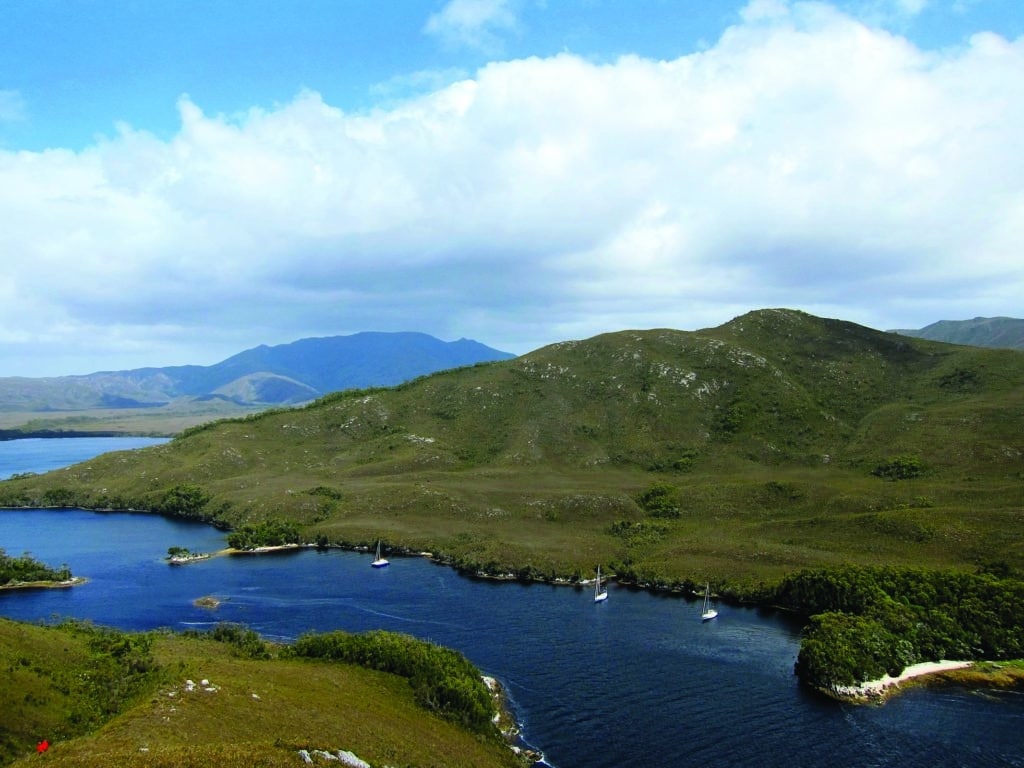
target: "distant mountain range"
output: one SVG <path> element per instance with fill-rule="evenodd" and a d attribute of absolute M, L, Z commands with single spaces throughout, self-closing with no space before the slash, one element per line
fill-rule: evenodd
<path fill-rule="evenodd" d="M 919 338 L 973 346 L 1024 350 L 1024 319 L 1004 317 L 985 318 L 979 317 L 970 320 L 958 321 L 939 321 L 917 330 L 899 329 L 890 332 Z"/>
<path fill-rule="evenodd" d="M 189 365 L 42 378 L 0 377 L 0 411 L 45 412 L 97 409 L 133 409 L 162 407 L 176 401 L 220 400 L 243 406 L 276 406 L 306 402 L 333 391 L 376 386 L 392 386 L 428 373 L 485 362 L 510 359 L 516 356 L 464 338 L 449 343 L 423 333 L 364 332 L 353 335 L 303 339 L 285 345 L 253 347 L 212 366 Z"/>

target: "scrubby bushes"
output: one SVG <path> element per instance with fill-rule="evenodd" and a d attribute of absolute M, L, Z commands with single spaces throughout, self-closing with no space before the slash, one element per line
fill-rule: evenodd
<path fill-rule="evenodd" d="M 127 633 L 113 629 L 95 626 L 87 622 L 71 621 L 61 626 L 73 634 L 84 635 L 90 654 L 86 671 L 77 676 L 73 686 L 80 692 L 75 698 L 76 708 L 71 714 L 71 721 L 80 725 L 94 727 L 125 708 L 136 695 L 148 690 L 150 681 L 161 674 L 161 669 L 152 654 L 153 637 L 149 634 Z"/>
<path fill-rule="evenodd" d="M 179 485 L 170 488 L 154 506 L 155 511 L 165 515 L 193 519 L 207 519 L 208 515 L 204 514 L 204 509 L 210 499 L 210 495 L 197 485 Z"/>
<path fill-rule="evenodd" d="M 65 581 L 71 578 L 71 573 L 66 565 L 58 569 L 53 569 L 41 562 L 36 560 L 26 553 L 20 557 L 9 557 L 1 547 L 0 550 L 0 586 L 18 582 Z"/>
<path fill-rule="evenodd" d="M 223 622 L 207 632 L 185 631 L 185 636 L 204 637 L 232 646 L 237 655 L 244 658 L 257 659 L 269 659 L 272 655 L 268 643 L 260 637 L 258 633 L 242 625 L 231 623 Z"/>
<path fill-rule="evenodd" d="M 292 521 L 278 520 L 268 520 L 255 524 L 245 525 L 229 534 L 227 538 L 228 546 L 239 550 L 250 550 L 260 547 L 277 546 L 300 543 L 300 534 L 298 525 Z"/>
<path fill-rule="evenodd" d="M 305 634 L 288 651 L 295 656 L 345 662 L 395 674 L 407 678 L 419 704 L 475 732 L 494 734 L 493 716 L 496 711 L 489 692 L 482 680 L 480 671 L 459 652 L 416 639 L 407 635 L 382 631 L 373 631 L 357 635 L 337 631 L 321 634 Z"/>
<path fill-rule="evenodd" d="M 638 505 L 648 514 L 654 517 L 667 518 L 680 518 L 680 513 L 678 497 L 678 488 L 668 483 L 656 483 L 640 494 L 637 498 Z"/>
<path fill-rule="evenodd" d="M 900 455 L 879 463 L 872 471 L 873 474 L 884 479 L 895 480 L 903 480 L 915 478 L 922 474 L 923 468 L 921 461 L 917 456 L 909 455 Z"/>

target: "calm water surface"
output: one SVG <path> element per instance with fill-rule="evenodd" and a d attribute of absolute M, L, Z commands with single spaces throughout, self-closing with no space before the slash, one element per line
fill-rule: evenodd
<path fill-rule="evenodd" d="M 307 631 L 385 629 L 405 632 L 456 648 L 506 685 L 528 741 L 542 750 L 556 768 L 631 766 L 1024 766 L 1024 696 L 948 688 L 910 691 L 881 707 L 846 707 L 802 691 L 792 674 L 800 628 L 782 614 L 721 606 L 719 620 L 701 624 L 698 603 L 613 586 L 608 602 L 595 606 L 589 590 L 471 580 L 421 558 L 393 558 L 390 569 L 370 569 L 370 556 L 333 550 L 219 558 L 174 568 L 162 561 L 169 545 L 205 552 L 223 546 L 223 535 L 209 527 L 137 514 L 98 514 L 75 510 L 0 511 L 0 545 L 13 555 L 26 551 L 51 564 L 65 563 L 90 582 L 74 589 L 0 593 L 0 615 L 34 621 L 69 615 L 132 630 L 213 626 L 218 621 L 241 622 L 270 638 L 288 641 Z M 194 607 L 194 599 L 211 594 L 224 601 L 215 611 Z"/>
<path fill-rule="evenodd" d="M 42 473 L 87 460 L 103 452 L 134 449 L 167 442 L 168 438 L 128 437 L 83 437 L 79 438 L 30 438 L 0 441 L 0 480 L 9 478 L 15 474 L 27 472 Z"/>

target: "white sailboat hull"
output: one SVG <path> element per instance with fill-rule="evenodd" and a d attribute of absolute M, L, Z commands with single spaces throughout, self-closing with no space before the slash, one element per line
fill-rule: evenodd
<path fill-rule="evenodd" d="M 702 622 L 711 620 L 718 616 L 718 611 L 710 606 L 710 587 L 708 583 L 706 586 L 701 617 Z"/>
<path fill-rule="evenodd" d="M 601 602 L 607 599 L 608 594 L 602 583 L 600 566 L 597 567 L 597 575 L 595 584 L 594 603 Z"/>

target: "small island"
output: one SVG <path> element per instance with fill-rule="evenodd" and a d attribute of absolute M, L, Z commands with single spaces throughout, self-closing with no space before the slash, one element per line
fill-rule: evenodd
<path fill-rule="evenodd" d="M 173 546 L 168 548 L 167 553 L 167 560 L 170 565 L 180 565 L 196 561 L 207 559 L 212 556 L 208 553 L 195 553 L 186 548 L 178 546 Z"/>
<path fill-rule="evenodd" d="M 8 556 L 4 550 L 0 547 L 0 589 L 39 588 L 62 588 L 84 583 L 85 579 L 73 576 L 69 568 L 65 565 L 58 569 L 54 569 L 35 559 L 28 552 L 19 557 Z"/>

